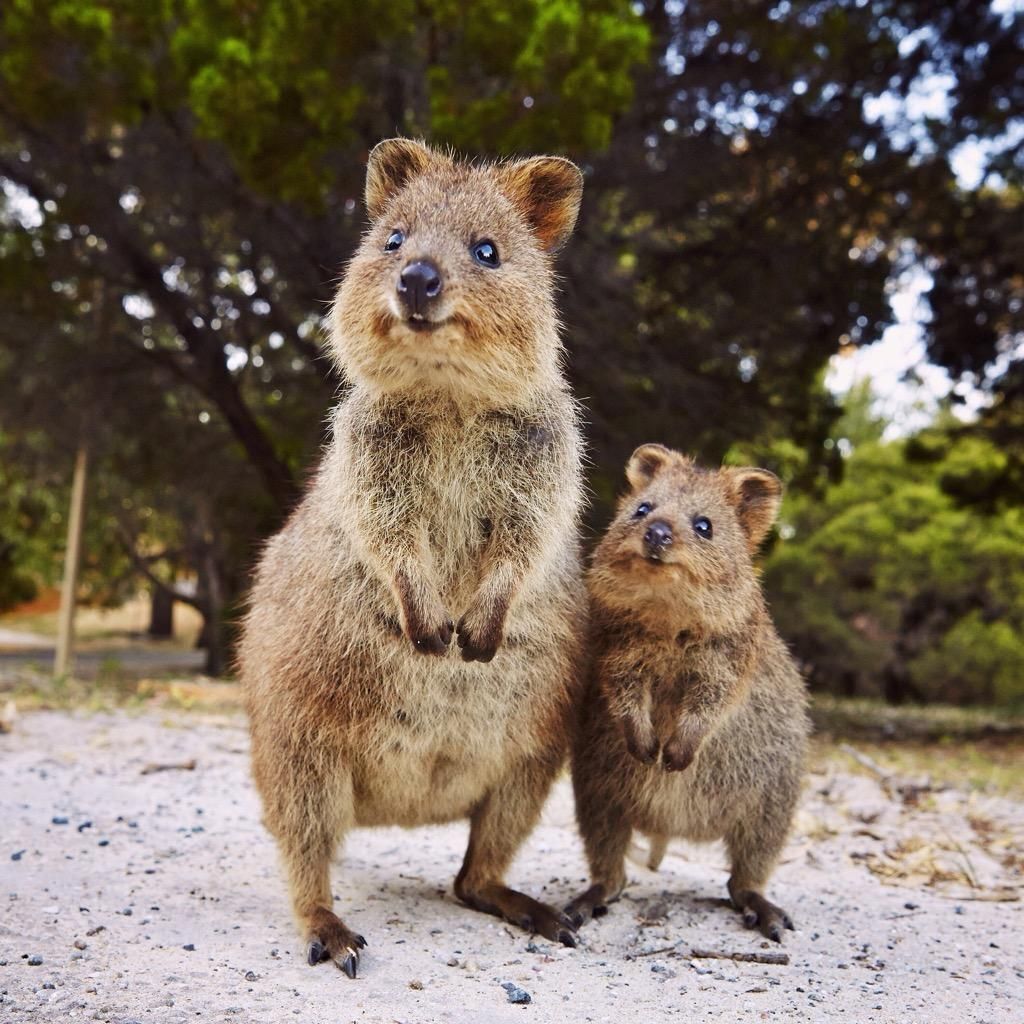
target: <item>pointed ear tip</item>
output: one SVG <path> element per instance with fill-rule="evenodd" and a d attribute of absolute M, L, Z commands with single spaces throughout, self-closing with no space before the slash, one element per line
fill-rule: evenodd
<path fill-rule="evenodd" d="M 568 190 L 581 194 L 584 184 L 584 177 L 581 169 L 572 161 L 563 157 L 546 157 L 553 169 L 557 167 L 557 173 L 564 178 L 564 182 Z"/>
<path fill-rule="evenodd" d="M 764 468 L 743 467 L 734 470 L 738 480 L 741 484 L 747 481 L 751 481 L 756 480 L 763 484 L 776 489 L 781 490 L 783 486 L 782 482 L 779 476 L 772 471 Z"/>
<path fill-rule="evenodd" d="M 412 150 L 419 151 L 426 155 L 430 155 L 432 151 L 422 140 L 398 136 L 380 140 L 370 149 L 369 160 L 371 161 L 395 152 Z"/>
<path fill-rule="evenodd" d="M 522 173 L 526 173 L 532 176 L 538 172 L 545 172 L 563 177 L 568 188 L 582 189 L 584 181 L 582 170 L 571 160 L 565 157 L 552 155 L 541 155 L 521 159 L 517 159 L 497 164 L 499 170 L 506 171 L 514 175 Z"/>
<path fill-rule="evenodd" d="M 665 445 L 655 442 L 648 442 L 640 445 L 635 448 L 630 458 L 634 458 L 646 452 L 651 453 L 657 453 L 661 455 L 670 455 L 670 450 Z"/>

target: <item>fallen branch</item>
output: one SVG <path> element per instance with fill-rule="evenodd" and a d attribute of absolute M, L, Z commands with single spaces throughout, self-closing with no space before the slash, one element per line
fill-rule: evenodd
<path fill-rule="evenodd" d="M 875 777 L 888 795 L 899 797 L 905 805 L 913 805 L 917 803 L 921 795 L 935 791 L 936 788 L 928 778 L 921 782 L 892 774 L 883 769 L 876 761 L 847 743 L 841 743 L 838 749 L 850 757 Z"/>
<path fill-rule="evenodd" d="M 690 957 L 697 959 L 721 959 L 734 961 L 787 966 L 790 962 L 789 954 L 782 952 L 728 952 L 709 950 L 695 948 L 691 950 Z"/>
<path fill-rule="evenodd" d="M 677 943 L 671 946 L 643 952 L 632 954 L 626 958 L 632 959 L 651 956 L 668 954 L 671 955 L 678 955 L 677 947 L 681 943 Z"/>
<path fill-rule="evenodd" d="M 985 890 L 980 890 L 970 894 L 943 893 L 943 892 L 936 893 L 940 898 L 962 902 L 972 901 L 987 902 L 1016 902 L 1022 899 L 1020 891 L 1011 887 Z"/>
<path fill-rule="evenodd" d="M 891 775 L 887 772 L 875 761 L 867 755 L 848 744 L 843 743 L 838 746 L 840 750 L 852 758 L 860 765 L 867 770 L 882 782 L 887 784 L 891 779 Z"/>
<path fill-rule="evenodd" d="M 178 763 L 150 763 L 141 769 L 140 774 L 145 775 L 164 771 L 179 770 L 191 771 L 195 769 L 197 764 L 196 759 L 192 759 Z"/>

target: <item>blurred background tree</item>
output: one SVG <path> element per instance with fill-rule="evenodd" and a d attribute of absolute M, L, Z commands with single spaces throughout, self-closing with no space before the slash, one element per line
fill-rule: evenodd
<path fill-rule="evenodd" d="M 0 13 L 0 370 L 0 449 L 10 490 L 0 511 L 0 600 L 53 577 L 59 535 L 60 491 L 77 444 L 88 442 L 96 465 L 83 597 L 104 601 L 137 584 L 192 598 L 207 618 L 211 669 L 220 669 L 257 545 L 286 515 L 317 455 L 337 380 L 321 349 L 320 318 L 364 224 L 361 193 L 366 152 L 381 136 L 413 134 L 475 154 L 558 151 L 582 162 L 589 180 L 579 232 L 561 260 L 571 377 L 587 411 L 594 464 L 591 527 L 601 527 L 632 446 L 655 438 L 713 460 L 744 457 L 772 466 L 791 484 L 785 527 L 767 566 L 774 609 L 817 686 L 902 699 L 1012 700 L 1021 671 L 1013 639 L 1024 598 L 1000 551 L 1020 538 L 1014 511 L 1024 479 L 1021 168 L 1024 18 L 1011 4 L 912 0 L 525 1 L 475 5 L 457 0 L 170 0 L 142 5 L 119 0 L 11 0 Z M 830 358 L 876 342 L 894 321 L 889 299 L 909 272 L 924 276 L 922 330 L 929 358 L 988 410 L 965 427 L 949 414 L 916 438 L 886 441 L 863 394 L 843 406 L 825 381 Z M 954 170 L 966 145 L 981 166 L 969 185 Z"/>

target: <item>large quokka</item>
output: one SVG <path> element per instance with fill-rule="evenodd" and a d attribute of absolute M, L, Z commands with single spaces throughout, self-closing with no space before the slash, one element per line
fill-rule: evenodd
<path fill-rule="evenodd" d="M 565 159 L 543 157 L 487 166 L 462 163 L 408 139 L 380 143 L 370 155 L 365 192 L 371 226 L 343 278 L 332 314 L 332 354 L 352 387 L 334 416 L 333 437 L 308 495 L 262 556 L 245 626 L 240 665 L 251 725 L 253 774 L 264 803 L 264 821 L 278 842 L 310 964 L 330 959 L 354 978 L 365 941 L 333 912 L 329 866 L 341 839 L 355 826 L 428 824 L 470 818 L 469 846 L 454 891 L 466 904 L 573 946 L 573 928 L 564 914 L 504 885 L 505 869 L 536 822 L 550 785 L 567 756 L 586 607 L 577 536 L 582 495 L 581 448 L 575 405 L 561 371 L 552 257 L 573 229 L 583 189 L 580 171 Z"/>
<path fill-rule="evenodd" d="M 786 839 L 801 786 L 808 732 L 805 687 L 769 617 L 751 559 L 777 514 L 782 485 L 772 473 L 758 469 L 702 470 L 687 457 L 656 444 L 635 450 L 626 469 L 630 489 L 595 554 L 589 576 L 593 672 L 580 710 L 572 764 L 578 819 L 591 872 L 592 886 L 566 909 L 577 927 L 620 895 L 625 883 L 624 858 L 633 828 L 651 836 L 651 867 L 657 867 L 670 835 L 700 841 L 724 838 L 731 859 L 730 898 L 747 923 L 777 941 L 793 921 L 762 892 Z"/>

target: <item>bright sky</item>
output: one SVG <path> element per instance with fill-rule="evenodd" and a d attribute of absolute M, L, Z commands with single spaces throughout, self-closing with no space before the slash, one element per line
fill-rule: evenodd
<path fill-rule="evenodd" d="M 945 370 L 928 362 L 921 329 L 929 310 L 921 297 L 930 287 L 930 277 L 923 268 L 914 266 L 897 276 L 890 299 L 895 321 L 878 343 L 832 356 L 826 382 L 835 393 L 843 394 L 854 384 L 869 378 L 878 400 L 877 410 L 889 420 L 888 437 L 905 435 L 928 424 L 941 400 L 954 391 L 966 400 L 953 408 L 961 418 L 970 419 L 984 406 L 984 395 L 968 384 L 953 381 Z M 922 121 L 925 117 L 942 118 L 948 113 L 948 91 L 953 84 L 948 76 L 937 74 L 918 82 L 903 105 L 890 96 L 874 97 L 865 103 L 865 114 L 871 121 L 881 120 L 895 137 L 901 136 L 920 147 L 923 140 Z M 998 187 L 1001 179 L 987 173 L 986 166 L 992 154 L 1024 141 L 1024 120 L 1018 120 L 1006 137 L 986 143 L 968 140 L 951 153 L 951 165 L 962 187 L 973 190 L 983 183 Z M 1021 10 L 1024 0 L 993 0 L 992 10 L 1006 14 Z M 927 44 L 926 38 L 909 36 L 900 41 L 901 50 Z M 1024 356 L 1024 351 L 1005 355 L 1005 361 Z"/>

